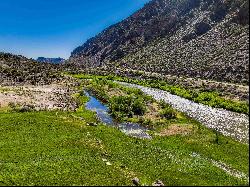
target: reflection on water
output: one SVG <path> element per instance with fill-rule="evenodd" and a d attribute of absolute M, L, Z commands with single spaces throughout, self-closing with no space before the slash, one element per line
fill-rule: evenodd
<path fill-rule="evenodd" d="M 87 92 L 85 91 L 86 97 L 87 95 L 90 99 L 86 104 L 86 109 L 89 110 L 96 112 L 97 116 L 98 116 L 99 120 L 105 124 L 115 127 L 119 128 L 121 131 L 130 136 L 147 139 L 151 139 L 152 137 L 147 133 L 147 129 L 143 127 L 138 124 L 132 123 L 123 123 L 117 124 L 113 118 L 109 115 L 108 111 L 109 111 L 108 107 L 104 105 L 97 99 L 93 96 Z"/>
<path fill-rule="evenodd" d="M 90 99 L 86 104 L 86 109 L 89 110 L 94 111 L 96 112 L 99 119 L 101 121 L 106 124 L 110 125 L 114 125 L 113 118 L 108 114 L 108 110 L 109 110 L 107 106 L 104 105 L 98 100 L 87 92 L 85 90 L 86 97 L 87 95 Z"/>

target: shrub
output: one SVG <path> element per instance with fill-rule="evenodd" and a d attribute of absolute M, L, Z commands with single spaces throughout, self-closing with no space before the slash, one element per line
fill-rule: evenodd
<path fill-rule="evenodd" d="M 170 105 L 163 100 L 162 99 L 159 103 L 161 108 L 163 109 L 166 108 L 171 108 L 171 105 Z"/>
<path fill-rule="evenodd" d="M 18 112 L 22 112 L 20 113 L 26 112 L 30 112 L 34 111 L 34 109 L 35 107 L 31 105 L 24 105 L 26 106 L 22 106 L 19 110 L 18 108 Z"/>
<path fill-rule="evenodd" d="M 145 114 L 146 110 L 146 106 L 142 98 L 139 98 L 135 100 L 134 101 L 132 104 L 132 110 L 135 115 L 141 115 Z"/>
<path fill-rule="evenodd" d="M 16 107 L 15 106 L 14 111 L 23 113 L 26 112 L 30 112 L 35 111 L 35 106 L 28 104 L 29 105 L 24 105 L 20 107 Z"/>
<path fill-rule="evenodd" d="M 126 117 L 131 117 L 134 115 L 143 115 L 146 111 L 146 105 L 144 100 L 143 99 L 143 98 L 133 96 L 129 95 L 131 96 L 115 96 L 111 98 L 109 102 L 109 106 L 111 114 L 115 117 L 121 116 Z"/>
<path fill-rule="evenodd" d="M 163 118 L 165 118 L 169 120 L 170 119 L 175 119 L 177 116 L 177 111 L 175 110 L 168 104 L 162 100 L 160 101 L 160 105 L 162 109 L 160 112 L 160 116 Z"/>
<path fill-rule="evenodd" d="M 152 124 L 152 120 L 148 119 L 145 119 L 142 124 L 142 125 L 148 127 L 146 126 L 150 126 Z"/>
<path fill-rule="evenodd" d="M 165 108 L 161 110 L 160 113 L 161 117 L 164 118 L 169 119 L 167 120 L 174 119 L 175 119 L 177 115 L 177 113 L 174 109 L 170 108 Z"/>

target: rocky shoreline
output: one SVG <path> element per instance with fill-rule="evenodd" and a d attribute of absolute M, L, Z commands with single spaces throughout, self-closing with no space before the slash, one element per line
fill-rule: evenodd
<path fill-rule="evenodd" d="M 125 86 L 127 86 L 141 89 L 145 93 L 154 97 L 157 101 L 163 100 L 174 108 L 182 112 L 195 119 L 209 128 L 214 129 L 219 132 L 226 136 L 229 136 L 239 141 L 244 143 L 248 143 L 249 139 L 249 117 L 246 115 L 233 112 L 222 109 L 214 108 L 201 104 L 196 103 L 191 101 L 158 89 L 150 88 L 128 83 L 117 82 Z"/>

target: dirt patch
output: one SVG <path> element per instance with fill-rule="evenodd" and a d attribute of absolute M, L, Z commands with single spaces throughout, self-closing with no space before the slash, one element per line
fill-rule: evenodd
<path fill-rule="evenodd" d="M 54 84 L 50 85 L 36 86 L 31 85 L 19 86 L 15 86 L 1 87 L 0 98 L 0 107 L 7 107 L 11 103 L 15 105 L 19 105 L 22 106 L 26 105 L 30 105 L 34 106 L 36 110 L 45 110 L 43 109 L 50 110 L 56 109 L 65 110 L 73 110 L 76 108 L 76 104 L 72 96 L 75 92 L 75 90 L 64 85 Z"/>
<path fill-rule="evenodd" d="M 159 107 L 158 103 L 154 102 L 152 103 L 148 103 L 147 105 L 148 109 L 144 116 L 145 116 L 146 119 L 156 120 L 160 120 L 162 118 L 159 116 L 160 106 Z"/>
<path fill-rule="evenodd" d="M 108 90 L 107 91 L 110 97 L 117 96 L 124 96 L 127 94 L 125 93 L 121 90 L 117 88 L 110 88 L 112 89 Z"/>
<path fill-rule="evenodd" d="M 169 128 L 164 129 L 159 133 L 156 135 L 162 136 L 166 136 L 181 135 L 187 135 L 193 132 L 192 131 L 193 126 L 188 124 L 184 124 L 178 125 L 180 124 L 175 124 L 168 127 Z"/>

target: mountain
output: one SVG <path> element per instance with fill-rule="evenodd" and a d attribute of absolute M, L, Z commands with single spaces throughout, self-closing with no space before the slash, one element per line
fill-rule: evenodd
<path fill-rule="evenodd" d="M 54 81 L 61 79 L 61 77 L 58 73 L 57 75 L 58 69 L 59 71 L 61 67 L 57 65 L 52 64 L 40 63 L 32 59 L 29 59 L 25 57 L 20 55 L 16 55 L 8 53 L 0 53 L 0 85 L 24 84 L 26 83 L 33 84 L 48 84 Z"/>
<path fill-rule="evenodd" d="M 57 58 L 52 58 L 38 57 L 36 61 L 39 62 L 45 63 L 60 64 L 65 62 L 65 59 L 59 57 Z"/>
<path fill-rule="evenodd" d="M 249 81 L 248 71 L 249 72 L 248 64 L 249 56 L 248 52 L 249 48 L 249 0 L 152 0 L 141 9 L 126 19 L 116 24 L 111 26 L 76 49 L 72 53 L 69 62 L 82 69 L 98 68 L 108 72 L 116 70 L 123 72 L 129 70 L 138 70 L 176 76 L 190 77 L 237 83 L 247 84 Z"/>

